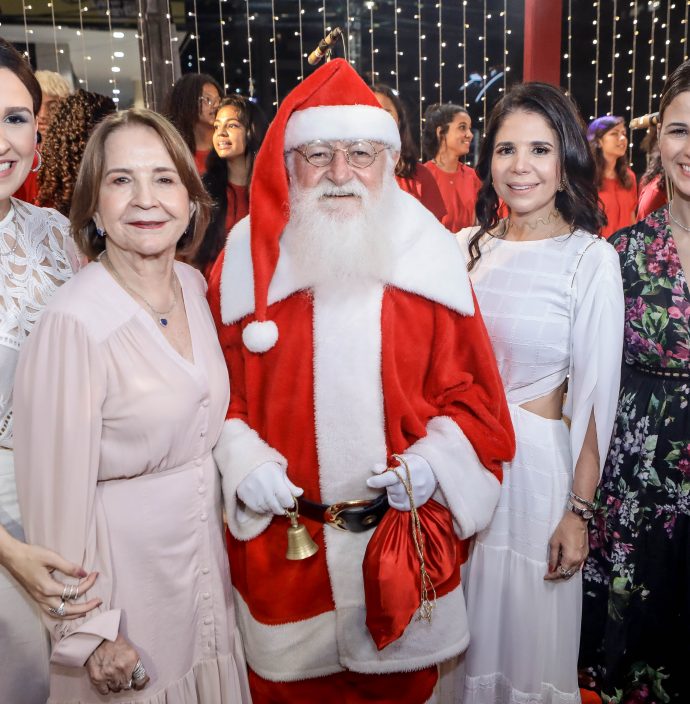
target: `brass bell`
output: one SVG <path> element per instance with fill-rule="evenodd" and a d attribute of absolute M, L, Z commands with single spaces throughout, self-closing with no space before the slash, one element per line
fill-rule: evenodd
<path fill-rule="evenodd" d="M 298 523 L 298 503 L 295 498 L 295 504 L 293 510 L 286 510 L 286 514 L 290 520 L 291 524 L 287 531 L 288 537 L 288 545 L 286 554 L 286 558 L 290 560 L 302 560 L 310 557 L 318 551 L 318 547 L 303 524 Z"/>

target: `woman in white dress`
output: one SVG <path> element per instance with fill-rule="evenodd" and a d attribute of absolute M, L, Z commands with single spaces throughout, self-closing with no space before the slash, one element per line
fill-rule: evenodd
<path fill-rule="evenodd" d="M 39 615 L 38 604 L 46 612 L 51 609 L 55 618 L 69 618 L 84 614 L 99 603 L 96 599 L 76 604 L 61 599 L 65 585 L 52 577 L 52 570 L 56 569 L 77 579 L 86 578 L 86 571 L 45 548 L 26 544 L 17 498 L 14 465 L 13 387 L 19 351 L 46 304 L 61 284 L 71 277 L 79 265 L 76 249 L 70 237 L 68 221 L 54 210 L 39 208 L 11 197 L 26 179 L 36 153 L 37 114 L 41 104 L 41 89 L 29 65 L 9 43 L 0 39 L 0 208 L 0 702 L 15 704 L 44 704 L 48 688 L 48 637 Z M 80 595 L 92 585 L 97 575 L 93 574 L 80 584 Z"/>
<path fill-rule="evenodd" d="M 515 460 L 504 465 L 504 479 L 499 503 L 491 525 L 477 536 L 464 580 L 471 636 L 456 699 L 467 703 L 578 703 L 577 666 L 581 604 L 581 569 L 587 554 L 587 522 L 611 435 L 619 382 L 623 320 L 622 284 L 616 253 L 607 242 L 591 234 L 601 227 L 593 161 L 575 107 L 556 87 L 534 83 L 516 86 L 493 110 L 476 169 L 483 182 L 477 206 L 479 227 L 462 230 L 457 236 L 468 252 L 470 276 L 490 335 L 509 404 L 517 442 Z M 498 218 L 500 199 L 508 209 L 508 218 Z"/>

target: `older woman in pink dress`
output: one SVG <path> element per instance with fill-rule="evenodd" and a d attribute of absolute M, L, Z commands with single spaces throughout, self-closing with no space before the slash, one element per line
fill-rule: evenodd
<path fill-rule="evenodd" d="M 17 371 L 15 394 L 17 484 L 27 535 L 79 564 L 88 564 L 100 573 L 92 594 L 103 603 L 86 617 L 70 621 L 46 620 L 53 640 L 49 702 L 131 702 L 155 704 L 231 704 L 249 701 L 242 647 L 236 630 L 223 533 L 219 476 L 211 454 L 224 420 L 229 396 L 227 372 L 206 300 L 204 278 L 189 266 L 175 261 L 176 252 L 195 243 L 206 228 L 209 204 L 190 155 L 167 120 L 147 110 L 130 110 L 108 117 L 95 131 L 87 147 L 74 195 L 71 220 L 76 242 L 93 261 L 54 296 L 24 348 Z"/>

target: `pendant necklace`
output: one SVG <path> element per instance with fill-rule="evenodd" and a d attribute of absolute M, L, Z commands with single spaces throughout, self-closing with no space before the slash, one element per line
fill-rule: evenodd
<path fill-rule="evenodd" d="M 674 217 L 674 216 L 671 209 L 671 205 L 669 202 L 669 206 L 668 210 L 669 216 L 673 223 L 679 227 L 683 230 L 687 232 L 690 232 L 690 227 L 689 227 L 685 225 Z"/>
<path fill-rule="evenodd" d="M 157 311 L 147 300 L 142 294 L 129 287 L 119 274 L 110 260 L 106 252 L 105 252 L 98 258 L 103 262 L 107 261 L 107 267 L 112 273 L 116 279 L 125 290 L 132 295 L 142 300 L 146 305 L 162 327 L 167 327 L 169 322 L 168 317 L 177 305 L 177 297 L 174 282 L 175 278 L 174 273 L 171 282 L 171 289 L 173 296 L 173 303 L 167 311 Z"/>

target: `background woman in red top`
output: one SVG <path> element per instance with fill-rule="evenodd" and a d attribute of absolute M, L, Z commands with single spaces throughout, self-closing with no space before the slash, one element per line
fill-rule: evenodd
<path fill-rule="evenodd" d="M 408 116 L 404 104 L 395 90 L 384 84 L 376 84 L 371 88 L 381 106 L 393 117 L 399 129 L 401 141 L 400 157 L 395 169 L 395 175 L 400 188 L 414 196 L 441 221 L 446 214 L 446 210 L 442 196 L 435 180 L 426 167 L 419 162 L 419 151 L 411 133 Z"/>
<path fill-rule="evenodd" d="M 637 206 L 637 190 L 636 177 L 628 166 L 627 154 L 628 140 L 623 118 L 615 116 L 601 116 L 589 124 L 587 135 L 597 167 L 598 191 L 608 223 L 599 233 L 608 239 L 615 231 L 633 224 L 636 220 L 635 213 Z"/>
<path fill-rule="evenodd" d="M 422 144 L 424 156 L 429 160 L 425 164 L 438 184 L 448 214 L 440 221 L 452 232 L 456 232 L 475 223 L 475 206 L 478 192 L 481 184 L 473 169 L 463 164 L 460 160 L 468 154 L 473 137 L 471 119 L 465 108 L 452 104 L 434 104 L 426 110 Z"/>
<path fill-rule="evenodd" d="M 193 155 L 199 173 L 204 174 L 206 167 L 206 160 L 212 150 L 213 124 L 223 91 L 219 83 L 210 74 L 189 74 L 181 76 L 167 95 L 163 113 L 177 128 Z"/>
<path fill-rule="evenodd" d="M 228 233 L 237 222 L 249 213 L 249 187 L 255 157 L 265 135 L 268 124 L 264 112 L 254 103 L 241 95 L 231 95 L 220 102 L 214 122 L 213 149 L 207 160 L 208 168 L 202 179 L 207 190 L 214 202 L 211 221 L 192 263 L 208 277 L 213 264 L 224 245 Z"/>

